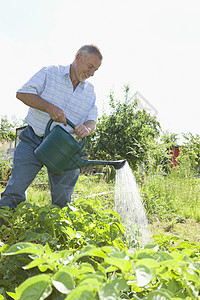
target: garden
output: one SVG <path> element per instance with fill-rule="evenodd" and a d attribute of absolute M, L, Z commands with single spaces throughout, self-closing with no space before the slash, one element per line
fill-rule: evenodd
<path fill-rule="evenodd" d="M 9 225 L 0 227 L 0 299 L 37 300 L 41 299 L 64 300 L 93 300 L 139 299 L 154 300 L 177 299 L 200 299 L 200 190 L 199 167 L 200 137 L 185 133 L 176 167 L 169 151 L 177 142 L 175 134 L 162 132 L 158 121 L 144 111 L 137 110 L 137 101 L 132 103 L 116 101 L 112 92 L 110 98 L 111 111 L 109 115 L 104 114 L 99 120 L 95 133 L 87 139 L 87 151 L 90 159 L 127 159 L 137 183 L 148 220 L 150 235 L 150 242 L 141 245 L 137 234 L 130 240 L 124 225 L 120 220 L 120 216 L 115 209 L 115 183 L 116 171 L 111 167 L 105 167 L 103 173 L 100 167 L 93 170 L 82 170 L 74 192 L 72 202 L 62 209 L 52 205 L 45 166 L 39 173 L 27 191 L 27 201 L 19 205 L 15 211 L 4 210 L 0 215 Z M 9 177 L 12 159 L 0 158 L 1 167 L 0 176 L 2 192 Z M 126 86 L 125 99 L 127 99 L 128 88 Z"/>

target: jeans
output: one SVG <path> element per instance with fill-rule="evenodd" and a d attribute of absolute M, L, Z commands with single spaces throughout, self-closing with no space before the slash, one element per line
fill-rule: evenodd
<path fill-rule="evenodd" d="M 26 200 L 26 190 L 42 167 L 42 163 L 38 161 L 34 154 L 34 151 L 39 145 L 42 142 L 43 138 L 36 135 L 31 127 L 29 125 L 19 134 L 20 141 L 17 146 L 15 150 L 11 175 L 8 182 L 4 192 L 1 195 L 0 204 L 0 208 L 7 206 L 11 208 L 16 208 L 19 203 Z M 71 197 L 73 193 L 75 185 L 78 179 L 79 174 L 79 170 L 77 168 L 76 170 L 68 171 L 61 175 L 56 175 L 52 173 L 48 170 L 48 173 L 51 193 L 52 203 L 62 208 L 66 206 L 66 204 L 71 202 Z"/>

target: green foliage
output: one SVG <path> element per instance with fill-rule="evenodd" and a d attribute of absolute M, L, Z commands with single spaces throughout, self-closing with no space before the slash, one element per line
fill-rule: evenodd
<path fill-rule="evenodd" d="M 149 173 L 148 175 L 144 176 L 142 181 L 140 181 L 140 187 L 142 196 L 144 203 L 149 219 L 154 220 L 156 219 L 161 221 L 165 220 L 169 220 L 181 218 L 192 218 L 198 222 L 200 219 L 200 182 L 199 178 L 194 177 L 190 176 L 182 176 L 181 168 L 179 167 L 173 170 L 169 173 L 165 174 L 159 170 L 153 173 Z"/>
<path fill-rule="evenodd" d="M 0 122 L 0 140 L 4 140 L 8 141 L 10 140 L 14 141 L 15 139 L 15 133 L 16 127 L 19 127 L 23 125 L 19 125 L 25 122 L 23 121 L 19 121 L 13 116 L 10 123 L 7 116 L 2 116 Z"/>
<path fill-rule="evenodd" d="M 1 281 L 2 287 L 2 293 L 9 295 L 13 299 L 30 299 L 34 300 L 39 299 L 95 299 L 99 300 L 104 299 L 147 299 L 197 299 L 199 294 L 200 282 L 199 245 L 187 242 L 183 242 L 180 246 L 176 247 L 169 243 L 169 238 L 173 243 L 173 236 L 164 239 L 163 236 L 155 236 L 155 244 L 148 244 L 143 248 L 137 250 L 124 248 L 120 251 L 116 246 L 108 246 L 98 247 L 91 245 L 84 246 L 79 250 L 60 250 L 52 251 L 48 244 L 44 246 L 25 242 L 18 243 L 10 247 L 2 243 L 1 244 L 2 259 L 0 264 L 1 268 L 5 261 L 11 261 L 14 268 L 7 264 L 7 275 L 3 272 Z M 11 268 L 14 275 L 16 284 L 11 289 L 8 282 L 12 280 L 12 276 L 8 281 L 7 277 L 11 272 Z M 164 247 L 168 244 L 168 248 Z"/>
<path fill-rule="evenodd" d="M 123 227 L 119 221 L 119 217 L 117 213 L 109 209 L 103 209 L 99 201 L 95 200 L 86 201 L 81 199 L 73 206 L 69 206 L 61 210 L 57 207 L 41 207 L 27 203 L 23 203 L 19 205 L 14 213 L 8 210 L 0 210 L 1 216 L 10 226 L 2 226 L 0 233 L 0 240 L 5 241 L 10 244 L 14 244 L 18 241 L 30 241 L 42 243 L 48 242 L 51 247 L 57 249 L 58 246 L 61 249 L 78 249 L 87 244 L 90 244 L 98 246 L 107 245 L 111 245 L 118 242 L 116 238 L 118 236 L 122 238 L 124 237 L 124 231 Z"/>
<path fill-rule="evenodd" d="M 0 157 L 0 181 L 6 182 L 8 180 L 11 173 L 12 162 L 11 159 L 5 156 L 4 158 Z"/>
<path fill-rule="evenodd" d="M 171 172 L 171 168 L 170 157 L 171 159 L 170 148 L 173 146 L 177 144 L 177 135 L 167 132 L 162 132 L 162 133 L 159 137 L 155 138 L 154 139 L 150 138 L 146 140 L 146 150 L 144 154 L 144 160 L 142 164 L 138 165 L 138 171 L 144 175 L 145 176 L 149 176 L 147 175 L 153 176 L 153 174 L 160 174 L 165 175 L 170 172 Z M 136 175 L 138 180 L 141 180 L 139 179 L 141 178 Z"/>
<path fill-rule="evenodd" d="M 89 177 L 82 175 L 77 191 L 81 195 L 81 184 L 86 186 L 84 197 L 79 198 L 74 204 L 62 209 L 55 206 L 44 207 L 25 203 L 20 204 L 15 211 L 3 210 L 0 215 L 9 225 L 0 227 L 0 293 L 4 299 L 29 299 L 33 300 L 44 299 L 84 299 L 88 300 L 95 299 L 99 300 L 134 299 L 198 299 L 200 286 L 200 266 L 199 261 L 200 245 L 186 241 L 181 242 L 177 236 L 155 235 L 151 243 L 139 248 L 129 248 L 123 226 L 119 220 L 119 215 L 108 207 L 105 202 L 100 202 L 100 196 L 87 198 L 91 184 L 95 191 L 95 185 L 99 188 L 102 182 L 92 175 L 90 184 Z M 165 193 L 167 199 L 164 204 L 164 195 L 160 204 L 159 209 L 154 207 L 150 213 L 159 213 L 165 209 L 170 215 L 173 203 L 167 195 L 167 190 L 171 184 L 168 177 Z M 157 197 L 156 206 L 161 198 L 156 192 L 166 177 L 157 174 L 149 184 L 149 189 L 154 187 L 155 191 L 147 190 Z M 170 174 L 172 181 L 178 176 Z M 185 201 L 185 206 L 189 206 L 189 202 Z M 182 203 L 178 208 L 182 210 Z"/>
<path fill-rule="evenodd" d="M 185 140 L 184 141 L 183 147 L 181 147 L 180 155 L 179 156 L 179 160 L 180 164 L 182 164 L 186 171 L 185 174 L 185 176 L 189 176 L 191 173 L 196 174 L 200 173 L 200 136 L 198 135 L 195 136 L 190 133 L 186 134 L 183 135 L 183 136 Z"/>
<path fill-rule="evenodd" d="M 157 235 L 153 237 L 153 242 L 142 247 L 129 247 L 125 231 L 118 214 L 112 210 L 113 204 L 113 181 L 107 186 L 100 177 L 82 175 L 75 189 L 73 204 L 61 209 L 55 206 L 40 206 L 50 203 L 50 198 L 41 199 L 32 187 L 28 199 L 29 203 L 21 203 L 15 211 L 1 210 L 0 215 L 9 225 L 0 227 L 0 299 L 24 299 L 85 300 L 148 299 L 199 299 L 200 281 L 200 245 L 185 240 L 181 242 L 177 236 L 169 235 Z M 91 153 L 94 159 L 114 159 L 127 158 L 134 168 L 140 187 L 144 205 L 148 215 L 149 220 L 174 220 L 183 218 L 192 218 L 199 222 L 200 216 L 199 179 L 194 176 L 199 163 L 199 137 L 190 135 L 181 151 L 178 168 L 168 169 L 166 174 L 166 164 L 162 163 L 169 160 L 169 146 L 176 144 L 176 135 L 165 133 L 158 140 L 159 124 L 145 112 L 137 111 L 137 103 L 128 104 L 128 87 L 125 87 L 125 103 L 115 102 L 113 94 L 110 95 L 110 104 L 112 111 L 110 116 L 104 115 L 97 126 L 97 135 L 93 135 L 91 142 Z M 41 186 L 41 182 L 46 184 L 42 187 L 46 190 L 47 173 L 45 167 L 38 175 L 34 183 L 37 188 Z M 1 161 L 2 178 L 4 178 L 11 162 Z"/>
<path fill-rule="evenodd" d="M 145 153 L 148 147 L 147 141 L 158 136 L 160 127 L 159 123 L 155 118 L 150 116 L 145 110 L 141 111 L 137 109 L 137 100 L 132 103 L 128 103 L 126 94 L 125 95 L 125 102 L 115 101 L 113 93 L 111 93 L 109 103 L 111 110 L 110 116 L 104 114 L 98 121 L 96 130 L 91 136 L 87 138 L 87 144 L 88 150 L 92 159 L 103 159 L 110 160 L 127 159 L 130 165 L 134 168 L 140 163 L 144 161 Z M 126 93 L 129 91 L 125 88 Z"/>

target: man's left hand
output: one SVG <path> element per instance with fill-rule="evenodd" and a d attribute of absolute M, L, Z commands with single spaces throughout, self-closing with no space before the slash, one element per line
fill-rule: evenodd
<path fill-rule="evenodd" d="M 89 135 L 91 133 L 91 129 L 88 127 L 82 124 L 77 124 L 73 130 L 72 129 L 71 134 L 75 134 L 74 133 L 80 138 L 82 138 Z"/>

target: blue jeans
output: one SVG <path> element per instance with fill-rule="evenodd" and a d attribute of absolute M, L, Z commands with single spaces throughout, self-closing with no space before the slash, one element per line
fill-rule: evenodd
<path fill-rule="evenodd" d="M 1 195 L 0 204 L 0 208 L 7 206 L 11 208 L 15 208 L 20 203 L 26 200 L 26 190 L 42 167 L 42 163 L 38 161 L 34 154 L 34 151 L 39 145 L 42 141 L 43 138 L 36 135 L 30 126 L 27 126 L 20 134 L 20 141 L 17 146 L 15 150 L 11 175 L 4 192 Z M 61 208 L 65 207 L 67 203 L 71 202 L 71 197 L 73 193 L 75 185 L 77 181 L 79 175 L 79 171 L 77 168 L 76 170 L 68 171 L 61 175 L 56 175 L 52 173 L 48 170 L 48 173 L 50 185 L 52 204 L 58 205 Z"/>

